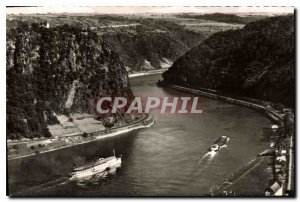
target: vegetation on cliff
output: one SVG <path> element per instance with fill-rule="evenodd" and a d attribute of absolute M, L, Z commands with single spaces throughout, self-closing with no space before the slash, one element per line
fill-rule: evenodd
<path fill-rule="evenodd" d="M 94 32 L 88 29 L 84 31 L 80 28 L 68 25 L 46 28 L 35 23 L 31 24 L 20 22 L 14 27 L 7 30 L 7 63 L 6 67 L 7 79 L 7 137 L 12 139 L 24 137 L 31 138 L 51 135 L 47 128 L 48 124 L 54 124 L 58 122 L 54 114 L 75 112 L 80 113 L 84 112 L 92 114 L 95 112 L 95 103 L 100 96 L 122 96 L 131 97 L 132 93 L 129 86 L 127 72 L 118 55 L 109 49 L 102 39 Z M 116 119 L 122 118 L 122 114 L 116 114 Z"/>
<path fill-rule="evenodd" d="M 295 99 L 295 52 L 294 19 L 294 15 L 274 17 L 250 23 L 240 30 L 229 31 L 216 33 L 178 59 L 168 71 L 163 74 L 164 82 L 197 88 L 201 87 L 215 89 L 223 93 L 232 95 L 252 97 L 274 102 L 281 103 L 287 106 L 293 107 Z"/>

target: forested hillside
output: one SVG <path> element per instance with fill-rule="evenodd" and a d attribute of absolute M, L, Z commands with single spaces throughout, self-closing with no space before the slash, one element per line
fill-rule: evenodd
<path fill-rule="evenodd" d="M 247 24 L 243 29 L 239 30 L 220 32 L 215 34 L 194 48 L 178 59 L 168 71 L 163 74 L 164 81 L 170 83 L 177 84 L 194 88 L 202 87 L 215 89 L 223 93 L 234 95 L 251 97 L 279 103 L 292 107 L 294 106 L 295 96 L 295 44 L 294 15 L 274 17 Z"/>
<path fill-rule="evenodd" d="M 103 34 L 103 38 L 111 48 L 119 54 L 122 61 L 128 67 L 132 70 L 137 71 L 152 68 L 161 68 L 166 61 L 173 62 L 191 48 L 197 45 L 206 38 L 203 34 L 198 33 L 184 29 L 184 27 L 172 22 L 162 21 L 164 20 L 142 19 L 136 21 L 140 25 L 128 28 L 123 28 L 119 30 L 115 29 L 113 33 L 109 32 Z M 147 66 L 147 62 L 149 62 L 148 68 Z"/>

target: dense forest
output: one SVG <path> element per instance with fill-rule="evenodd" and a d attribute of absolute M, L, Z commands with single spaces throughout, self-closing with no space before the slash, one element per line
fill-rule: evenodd
<path fill-rule="evenodd" d="M 47 136 L 51 135 L 47 128 L 47 124 L 54 124 L 58 121 L 54 113 L 58 114 L 62 113 L 67 114 L 71 112 L 86 112 L 91 114 L 95 113 L 95 104 L 98 96 L 122 96 L 131 97 L 133 96 L 128 83 L 128 75 L 123 63 L 119 61 L 119 56 L 110 49 L 96 33 L 88 29 L 84 30 L 75 26 L 66 25 L 47 28 L 36 23 L 31 23 L 19 22 L 15 27 L 7 30 L 7 42 L 6 46 L 7 56 L 6 74 L 7 76 L 7 137 L 12 139 L 25 137 L 28 138 Z M 74 97 L 70 96 L 72 89 L 74 90 Z"/>
<path fill-rule="evenodd" d="M 294 15 L 284 16 L 273 17 L 254 22 L 248 23 L 243 29 L 216 33 L 178 59 L 168 71 L 163 74 L 164 81 L 170 83 L 197 88 L 202 87 L 215 89 L 223 93 L 240 96 L 252 97 L 283 104 L 290 107 L 294 107 L 295 95 L 295 44 Z"/>

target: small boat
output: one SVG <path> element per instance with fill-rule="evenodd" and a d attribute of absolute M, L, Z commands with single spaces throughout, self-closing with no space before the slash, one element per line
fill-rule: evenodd
<path fill-rule="evenodd" d="M 229 140 L 230 139 L 226 136 L 221 136 L 223 137 L 218 138 L 210 148 L 209 150 L 212 151 L 217 151 L 226 144 Z"/>
<path fill-rule="evenodd" d="M 85 165 L 80 167 L 74 168 L 73 172 L 70 173 L 70 179 L 76 179 L 85 177 L 89 176 L 106 171 L 107 171 L 115 167 L 117 167 L 121 165 L 121 157 L 116 157 L 114 151 L 114 156 L 109 157 L 105 158 L 100 158 L 95 162 Z"/>

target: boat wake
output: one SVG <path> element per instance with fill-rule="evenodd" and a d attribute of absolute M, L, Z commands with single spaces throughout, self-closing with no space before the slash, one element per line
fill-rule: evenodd
<path fill-rule="evenodd" d="M 90 185 L 97 185 L 99 184 L 105 179 L 112 175 L 116 174 L 118 166 L 114 166 L 110 170 L 102 172 L 89 176 L 74 180 L 75 179 L 71 179 L 68 177 L 64 177 L 58 178 L 36 186 L 34 186 L 26 190 L 24 190 L 15 194 L 16 196 L 37 195 L 37 194 L 49 191 L 63 185 L 70 183 L 75 183 L 77 186 L 82 187 L 87 187 Z"/>
<path fill-rule="evenodd" d="M 37 186 L 35 186 L 21 192 L 16 193 L 17 196 L 23 196 L 30 195 L 30 194 L 34 195 L 45 192 L 66 184 L 70 183 L 74 183 L 78 186 L 83 188 L 92 185 L 96 185 L 100 184 L 103 180 L 112 175 L 116 174 L 117 168 L 118 167 L 114 167 L 108 171 L 106 171 L 99 173 L 86 177 L 74 180 L 72 180 L 68 177 L 62 177 Z"/>
<path fill-rule="evenodd" d="M 197 173 L 199 173 L 199 174 L 203 172 L 206 168 L 212 164 L 214 159 L 217 152 L 215 151 L 210 151 L 208 152 L 204 155 L 203 156 L 199 161 L 197 167 Z"/>
<path fill-rule="evenodd" d="M 18 192 L 14 195 L 18 196 L 22 196 L 35 195 L 38 193 L 45 192 L 49 190 L 58 186 L 64 185 L 65 184 L 69 182 L 69 178 L 67 177 L 63 177 L 52 180 L 48 182 L 35 186 L 32 187 L 26 190 L 20 191 L 22 192 Z"/>
<path fill-rule="evenodd" d="M 204 165 L 208 165 L 212 164 L 214 158 L 217 152 L 215 151 L 210 151 L 208 152 L 200 159 L 199 164 Z"/>
<path fill-rule="evenodd" d="M 76 183 L 77 186 L 82 187 L 89 187 L 91 185 L 97 185 L 101 184 L 103 180 L 107 179 L 109 176 L 114 175 L 115 175 L 117 171 L 117 167 L 115 167 L 107 171 L 103 171 L 105 172 L 98 173 L 94 175 L 86 177 L 80 179 L 72 180 L 71 181 Z"/>

